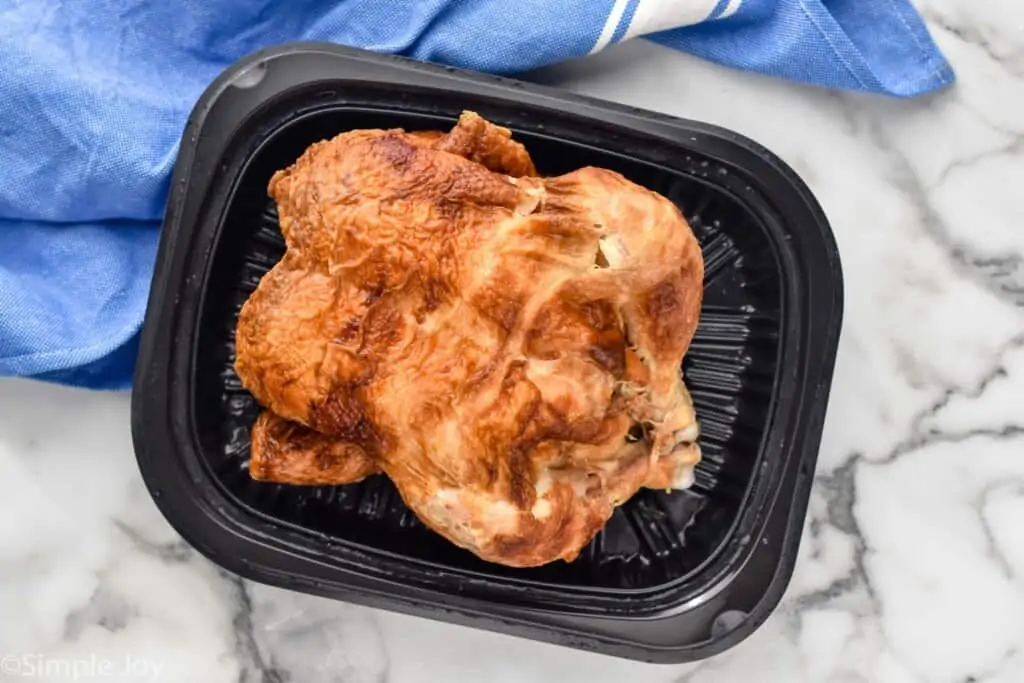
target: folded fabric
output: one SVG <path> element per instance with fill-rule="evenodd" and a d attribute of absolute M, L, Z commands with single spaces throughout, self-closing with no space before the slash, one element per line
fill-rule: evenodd
<path fill-rule="evenodd" d="M 595 51 L 640 35 L 725 65 L 824 87 L 911 97 L 951 84 L 955 76 L 908 0 L 468 0 L 96 0 L 58 3 L 0 0 L 0 375 L 18 375 L 97 388 L 124 388 L 130 386 L 136 337 L 142 321 L 169 176 L 188 112 L 205 87 L 231 62 L 259 48 L 290 40 L 323 40 L 479 70 L 510 74 Z"/>

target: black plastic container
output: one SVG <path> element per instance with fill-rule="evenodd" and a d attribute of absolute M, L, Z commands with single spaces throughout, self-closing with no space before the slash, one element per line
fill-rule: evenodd
<path fill-rule="evenodd" d="M 256 53 L 228 70 L 205 92 L 188 123 L 174 173 L 136 374 L 132 411 L 133 436 L 141 472 L 158 506 L 181 535 L 213 561 L 247 578 L 302 591 L 616 655 L 660 662 L 690 661 L 718 653 L 749 635 L 773 610 L 791 576 L 819 444 L 841 319 L 841 273 L 835 245 L 824 216 L 803 183 L 780 160 L 752 142 L 726 130 L 506 80 L 323 44 L 301 43 Z M 578 560 L 523 571 L 485 563 L 422 527 L 384 476 L 345 487 L 300 488 L 253 482 L 248 475 L 248 428 L 258 409 L 233 372 L 234 328 L 239 307 L 284 249 L 266 186 L 272 172 L 291 163 L 308 144 L 352 128 L 448 129 L 464 108 L 514 130 L 544 174 L 558 174 L 587 164 L 609 167 L 677 202 L 700 238 L 706 262 L 706 288 L 701 323 L 683 366 L 702 426 L 703 459 L 692 491 L 670 493 L 643 491 L 622 507 Z"/>

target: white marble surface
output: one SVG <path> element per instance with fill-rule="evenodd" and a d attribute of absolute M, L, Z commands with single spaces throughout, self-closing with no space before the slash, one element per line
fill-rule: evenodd
<path fill-rule="evenodd" d="M 808 180 L 830 217 L 841 248 L 846 280 L 845 326 L 814 490 L 796 574 L 780 609 L 757 633 L 732 651 L 696 666 L 646 665 L 283 592 L 228 577 L 183 544 L 156 511 L 139 479 L 130 442 L 128 399 L 7 379 L 0 385 L 0 680 L 71 680 L 70 663 L 80 661 L 79 679 L 154 680 L 188 683 L 266 682 L 603 681 L 776 681 L 1012 683 L 1024 680 L 1024 58 L 1024 9 L 1017 0 L 929 0 L 919 3 L 961 78 L 958 87 L 928 100 L 906 102 L 822 92 L 723 70 L 646 43 L 633 42 L 576 65 L 544 72 L 541 79 L 612 100 L 727 125 L 760 140 L 790 162 Z"/>

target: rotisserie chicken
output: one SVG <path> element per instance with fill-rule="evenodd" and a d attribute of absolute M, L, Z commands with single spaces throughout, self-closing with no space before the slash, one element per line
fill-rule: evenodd
<path fill-rule="evenodd" d="M 344 484 L 381 471 L 393 481 L 406 504 L 433 530 L 486 560 L 512 566 L 534 566 L 560 559 L 572 561 L 620 505 L 641 488 L 687 488 L 699 457 L 697 420 L 679 369 L 699 319 L 704 261 L 693 233 L 675 204 L 607 169 L 588 167 L 557 177 L 538 177 L 527 151 L 505 130 L 468 111 L 450 133 L 358 129 L 310 146 L 293 165 L 274 174 L 268 189 L 276 204 L 287 251 L 246 302 L 238 320 L 236 370 L 244 384 L 267 410 L 253 426 L 250 473 L 253 478 L 293 484 Z"/>

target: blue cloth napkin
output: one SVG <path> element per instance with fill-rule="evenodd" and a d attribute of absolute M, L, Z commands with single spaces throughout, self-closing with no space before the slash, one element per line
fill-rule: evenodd
<path fill-rule="evenodd" d="M 490 72 L 514 73 L 588 53 L 639 35 L 725 65 L 824 87 L 912 97 L 950 84 L 955 77 L 908 0 L 265 0 L 112 0 L 64 1 L 0 0 L 0 375 L 18 375 L 89 387 L 116 389 L 129 387 L 169 177 L 186 117 L 202 90 L 231 62 L 259 48 L 293 39 L 325 40 Z"/>

